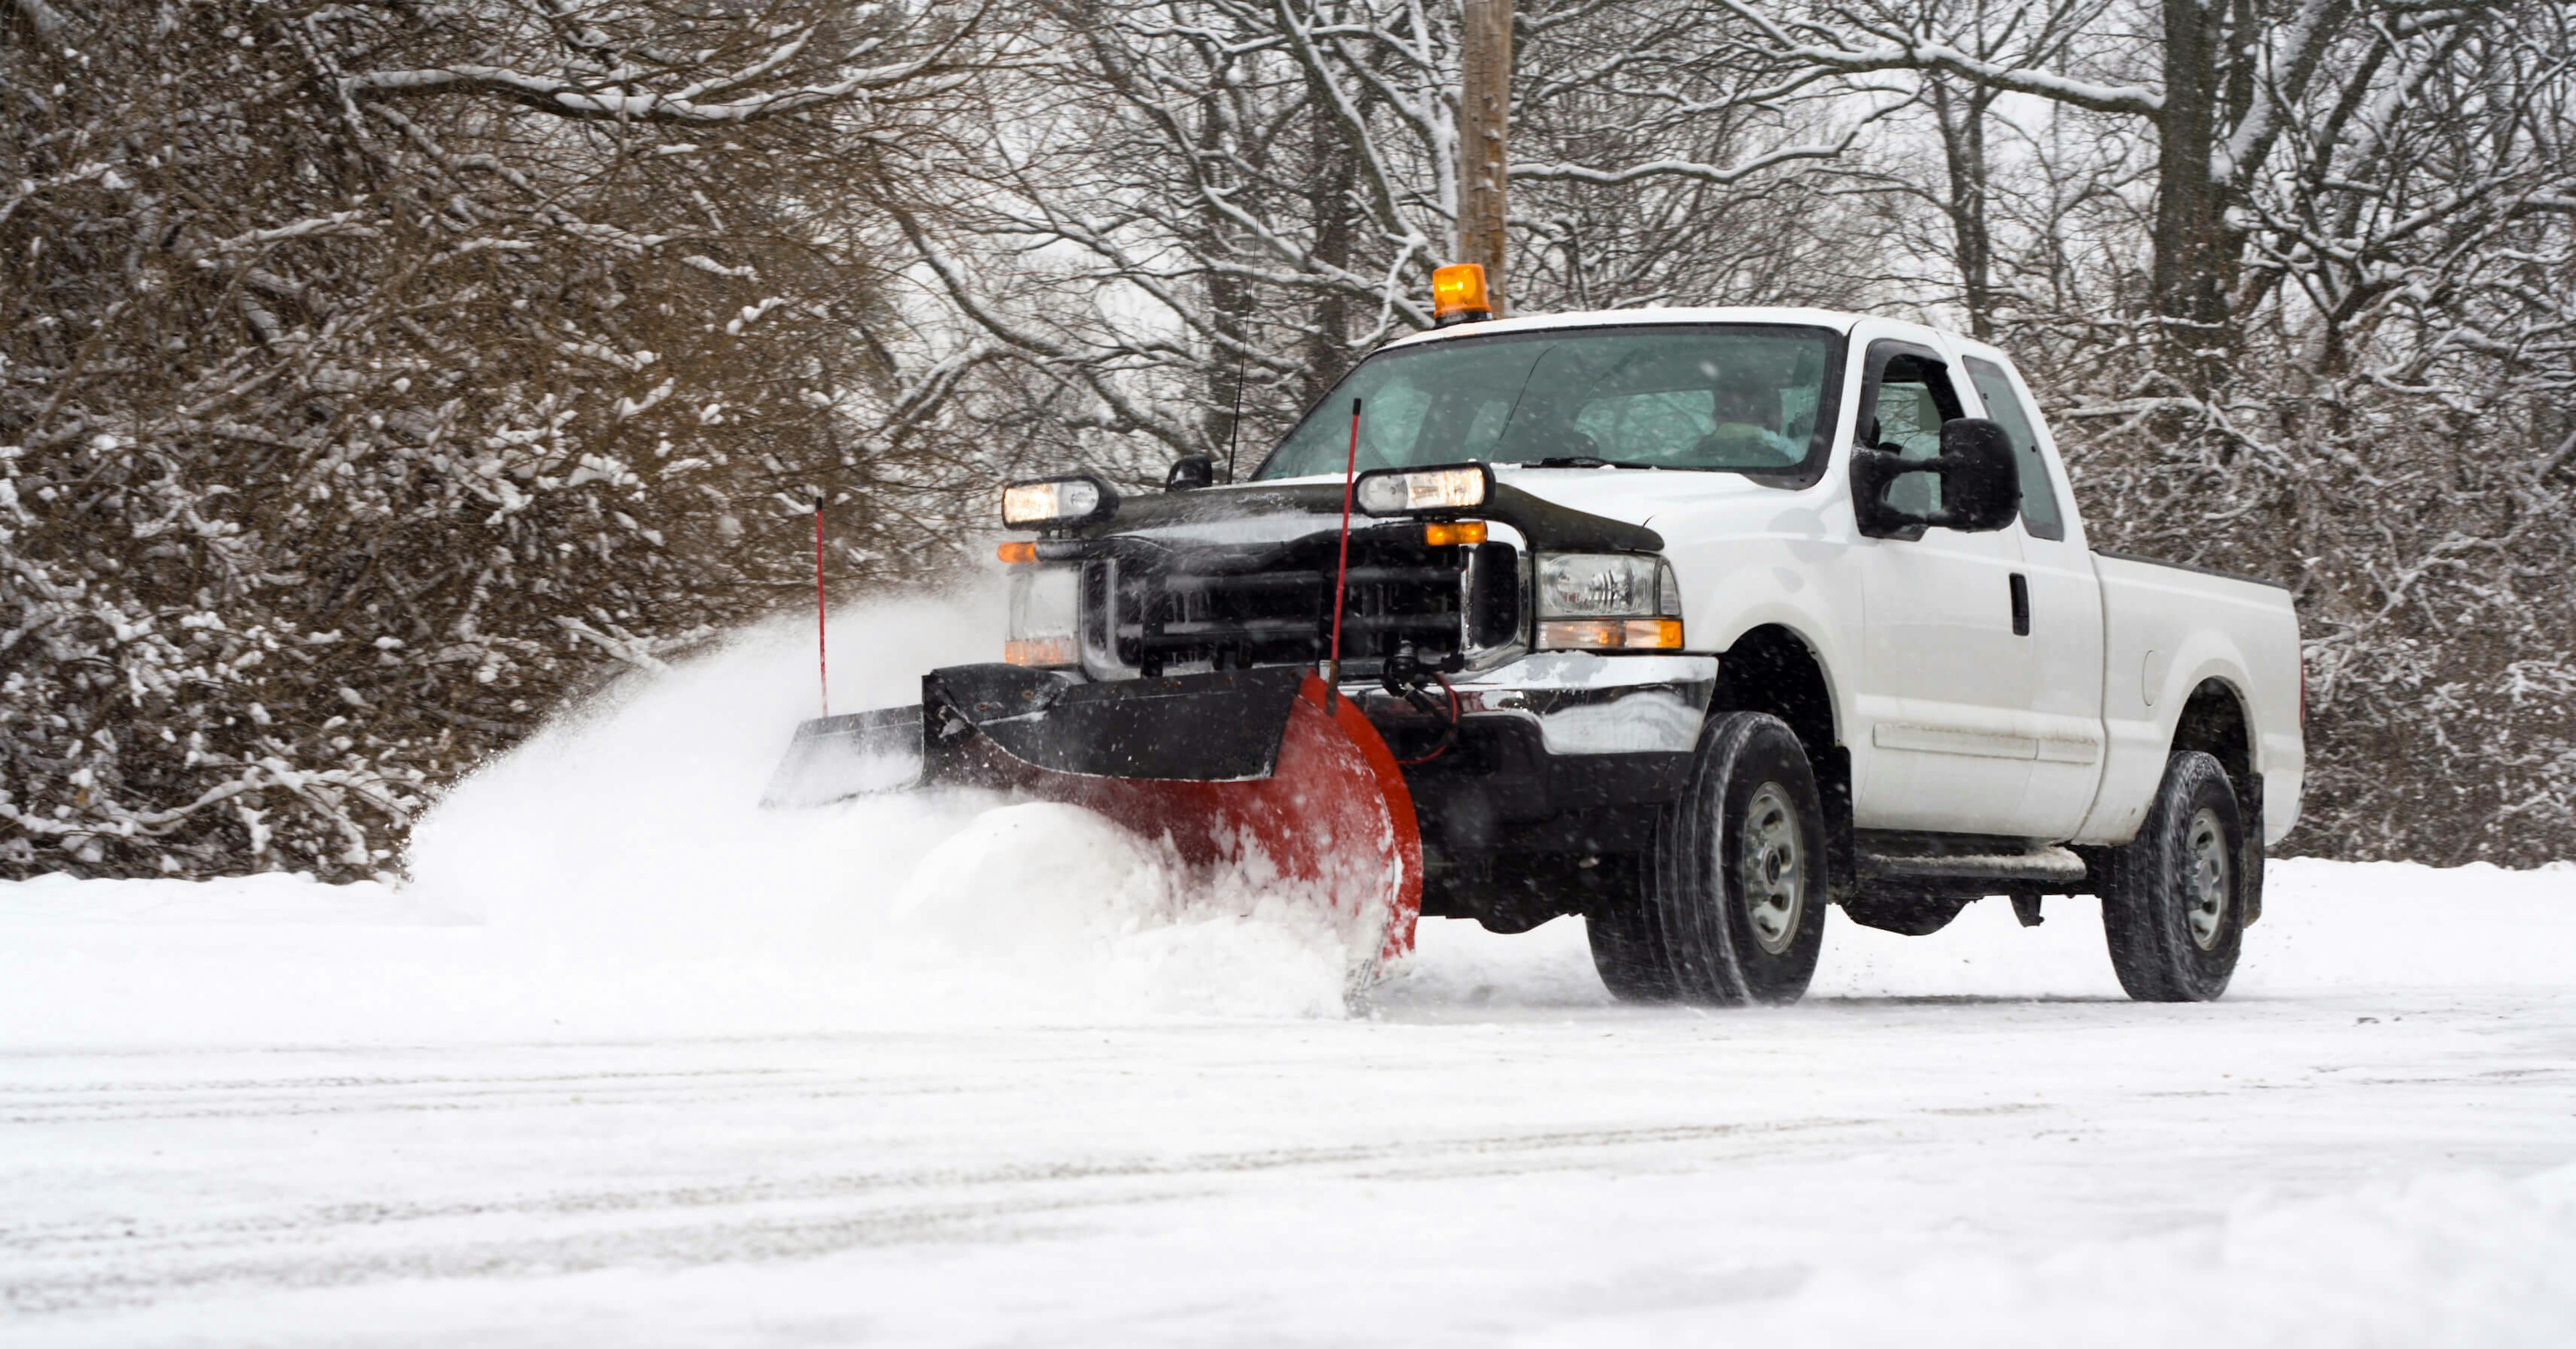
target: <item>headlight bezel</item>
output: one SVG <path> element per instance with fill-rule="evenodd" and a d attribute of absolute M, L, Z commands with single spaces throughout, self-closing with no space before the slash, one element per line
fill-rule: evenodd
<path fill-rule="evenodd" d="M 1533 649 L 1542 650 L 1679 652 L 1684 646 L 1683 604 L 1676 572 L 1668 560 L 1655 554 L 1613 553 L 1541 553 L 1532 564 Z"/>

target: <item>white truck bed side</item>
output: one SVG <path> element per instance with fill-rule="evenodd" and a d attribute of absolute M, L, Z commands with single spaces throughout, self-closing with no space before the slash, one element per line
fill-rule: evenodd
<path fill-rule="evenodd" d="M 2077 842 L 2119 843 L 2132 837 L 2156 792 L 2178 719 L 2188 698 L 2206 681 L 2217 681 L 2232 691 L 2248 720 L 2252 767 L 2264 780 L 2263 840 L 2269 845 L 2287 834 L 2298 818 L 2304 767 L 2298 626 L 2287 589 L 2194 568 L 2096 552 L 2095 563 L 2103 598 L 2105 645 L 2103 712 L 2108 748 L 2104 775 Z"/>

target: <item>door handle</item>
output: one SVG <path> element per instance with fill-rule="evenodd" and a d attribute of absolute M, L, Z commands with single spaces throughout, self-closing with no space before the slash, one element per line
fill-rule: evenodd
<path fill-rule="evenodd" d="M 2031 615 L 2029 594 L 2026 576 L 2021 573 L 2012 573 L 2009 578 L 2010 601 L 2013 632 L 2018 636 L 2029 636 L 2031 629 Z"/>

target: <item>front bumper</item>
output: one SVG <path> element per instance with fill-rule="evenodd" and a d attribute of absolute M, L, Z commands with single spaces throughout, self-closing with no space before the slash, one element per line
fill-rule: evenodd
<path fill-rule="evenodd" d="M 1487 672 L 1451 681 L 1459 702 L 1461 729 L 1518 726 L 1534 733 L 1545 754 L 1557 757 L 1689 752 L 1694 749 L 1717 677 L 1718 658 L 1704 655 L 1597 655 L 1578 651 L 1534 654 Z M 1435 730 L 1442 720 L 1373 685 L 1345 690 L 1381 730 L 1411 737 L 1425 727 Z"/>
<path fill-rule="evenodd" d="M 1542 653 L 1451 683 L 1459 702 L 1459 731 L 1451 748 L 1404 768 L 1429 855 L 1446 862 L 1514 853 L 1590 854 L 1632 852 L 1645 845 L 1656 809 L 1680 795 L 1719 672 L 1716 657 Z M 1401 759 L 1422 759 L 1439 745 L 1446 722 L 1373 685 L 1345 687 Z"/>

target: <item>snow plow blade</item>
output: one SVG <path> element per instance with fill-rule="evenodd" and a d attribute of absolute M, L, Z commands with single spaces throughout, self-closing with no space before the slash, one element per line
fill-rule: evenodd
<path fill-rule="evenodd" d="M 1198 867 L 1231 866 L 1270 890 L 1327 912 L 1359 960 L 1382 963 L 1410 953 L 1421 896 L 1421 846 L 1410 795 L 1384 740 L 1347 698 L 1330 697 L 1322 680 L 1294 666 L 1080 684 L 1014 665 L 953 666 L 924 676 L 922 704 L 808 721 L 800 727 L 763 801 L 771 807 L 813 806 L 880 792 L 964 785 L 1083 805 L 1148 839 L 1166 839 L 1185 862 Z"/>

